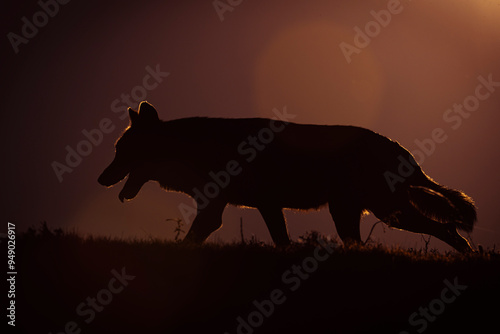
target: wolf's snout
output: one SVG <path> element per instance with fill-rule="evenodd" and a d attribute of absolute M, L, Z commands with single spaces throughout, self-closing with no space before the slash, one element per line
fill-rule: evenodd
<path fill-rule="evenodd" d="M 126 175 L 126 174 L 122 177 L 111 175 L 110 174 L 106 169 L 99 177 L 98 180 L 99 184 L 103 185 L 104 186 L 109 187 L 114 185 L 123 179 Z"/>
<path fill-rule="evenodd" d="M 104 173 L 99 176 L 97 182 L 98 180 L 98 183 L 104 186 L 107 186 L 108 187 L 112 185 L 113 184 L 110 184 L 104 175 Z"/>
<path fill-rule="evenodd" d="M 125 178 L 129 172 L 129 171 L 124 169 L 120 164 L 116 164 L 114 160 L 101 174 L 98 179 L 99 184 L 108 187 L 112 186 L 116 184 Z"/>

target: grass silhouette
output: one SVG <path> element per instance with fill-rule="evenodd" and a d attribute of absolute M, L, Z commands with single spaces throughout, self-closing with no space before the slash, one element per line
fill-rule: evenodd
<path fill-rule="evenodd" d="M 316 233 L 309 233 L 285 248 L 276 248 L 254 240 L 243 243 L 208 243 L 198 246 L 157 239 L 122 239 L 106 237 L 82 236 L 76 233 L 50 229 L 44 224 L 40 227 L 18 235 L 17 244 L 18 273 L 16 286 L 17 328 L 28 333 L 64 333 L 66 324 L 73 320 L 83 333 L 189 333 L 197 331 L 207 333 L 375 333 L 399 333 L 404 330 L 415 334 L 417 327 L 408 324 L 409 316 L 440 296 L 446 279 L 452 283 L 455 278 L 468 288 L 434 320 L 428 322 L 426 333 L 450 332 L 454 329 L 479 331 L 492 324 L 497 314 L 500 294 L 500 254 L 493 250 L 468 255 L 385 247 L 379 244 L 344 246 Z M 78 305 L 107 288 L 114 268 L 117 272 L 126 267 L 126 274 L 136 276 L 121 292 L 117 293 L 88 324 L 76 311 Z M 284 280 L 282 276 L 294 266 L 302 266 L 321 244 L 319 240 L 332 243 L 332 253 L 303 279 L 298 279 L 300 285 L 293 291 L 291 283 Z M 238 318 L 246 320 L 256 308 L 254 303 L 270 299 L 270 293 L 277 289 L 281 290 L 286 301 L 274 307 L 272 314 L 255 327 L 238 330 Z"/>

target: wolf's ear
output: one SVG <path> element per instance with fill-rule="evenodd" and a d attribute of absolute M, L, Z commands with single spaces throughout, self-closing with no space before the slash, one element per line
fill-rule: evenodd
<path fill-rule="evenodd" d="M 129 107 L 128 109 L 131 125 L 137 123 L 138 117 L 139 117 L 138 112 Z"/>
<path fill-rule="evenodd" d="M 151 104 L 146 101 L 142 101 L 139 106 L 139 114 L 140 122 L 144 124 L 150 124 L 154 123 L 159 122 L 159 119 L 158 114 L 156 110 Z"/>

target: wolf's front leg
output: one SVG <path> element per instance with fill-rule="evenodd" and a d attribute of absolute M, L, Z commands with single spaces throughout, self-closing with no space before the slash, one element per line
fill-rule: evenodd
<path fill-rule="evenodd" d="M 202 209 L 198 209 L 198 213 L 194 220 L 190 229 L 182 243 L 192 243 L 201 244 L 208 238 L 210 234 L 214 232 L 222 226 L 222 214 L 227 203 L 213 201 L 208 204 L 208 206 Z"/>

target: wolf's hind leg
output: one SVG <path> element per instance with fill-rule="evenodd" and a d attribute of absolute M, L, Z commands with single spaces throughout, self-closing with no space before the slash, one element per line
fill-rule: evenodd
<path fill-rule="evenodd" d="M 207 207 L 201 210 L 198 210 L 198 213 L 194 220 L 190 229 L 183 241 L 185 243 L 203 243 L 211 234 L 222 226 L 222 214 L 227 203 L 219 202 L 211 202 Z"/>
<path fill-rule="evenodd" d="M 426 217 L 413 208 L 406 208 L 398 218 L 399 222 L 398 228 L 404 229 L 416 233 L 422 233 L 434 236 L 439 239 L 445 242 L 460 252 L 470 252 L 472 249 L 467 240 L 462 237 L 456 230 L 456 225 L 449 223 L 446 224 L 435 221 Z"/>
<path fill-rule="evenodd" d="M 349 204 L 329 202 L 329 210 L 335 224 L 337 232 L 339 236 L 345 244 L 348 243 L 361 242 L 360 227 L 360 220 L 363 209 L 359 208 L 350 206 Z"/>
<path fill-rule="evenodd" d="M 283 215 L 282 208 L 266 207 L 258 208 L 265 221 L 272 238 L 276 246 L 285 246 L 290 244 L 290 239 L 288 233 L 285 219 Z"/>

